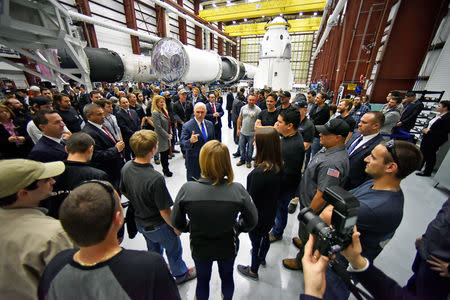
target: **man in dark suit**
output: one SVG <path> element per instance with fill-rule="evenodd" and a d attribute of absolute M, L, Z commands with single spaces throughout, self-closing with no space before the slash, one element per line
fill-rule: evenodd
<path fill-rule="evenodd" d="M 421 176 L 430 176 L 434 168 L 436 161 L 436 154 L 439 149 L 448 139 L 448 135 L 450 132 L 450 116 L 449 112 L 450 105 L 450 101 L 441 101 L 436 111 L 440 114 L 430 121 L 427 127 L 422 130 L 423 133 L 423 137 L 420 148 L 424 158 L 423 160 L 423 164 L 425 167 L 423 172 L 416 173 L 416 175 Z"/>
<path fill-rule="evenodd" d="M 182 133 L 180 142 L 186 152 L 186 158 L 185 163 L 187 174 L 187 180 L 192 181 L 200 178 L 200 174 L 201 172 L 199 162 L 199 156 L 201 147 L 208 141 L 214 139 L 214 126 L 212 122 L 205 120 L 206 112 L 206 105 L 200 101 L 194 107 L 194 118 L 190 120 L 183 125 Z"/>
<path fill-rule="evenodd" d="M 404 109 L 402 113 L 399 121 L 394 128 L 394 131 L 402 130 L 409 133 L 409 132 L 414 126 L 417 118 L 421 111 L 423 110 L 424 106 L 422 102 L 418 100 L 416 101 L 415 93 L 411 91 L 407 91 L 403 104 Z"/>
<path fill-rule="evenodd" d="M 227 95 L 226 104 L 226 109 L 228 112 L 228 126 L 231 130 L 232 126 L 232 110 L 233 102 L 235 97 L 236 91 L 236 87 L 234 86 L 232 87 L 231 87 L 230 91 Z"/>
<path fill-rule="evenodd" d="M 122 153 L 124 149 L 125 145 L 123 141 L 116 141 L 111 133 L 102 125 L 104 121 L 104 113 L 102 108 L 95 104 L 89 104 L 85 106 L 84 112 L 88 120 L 88 121 L 82 131 L 90 135 L 95 140 L 94 150 L 91 162 L 93 166 L 107 173 L 109 176 L 113 185 L 117 189 L 119 188 L 121 168 L 124 164 Z"/>
<path fill-rule="evenodd" d="M 136 131 L 140 130 L 140 126 L 141 122 L 137 113 L 133 110 L 129 108 L 129 102 L 127 98 L 123 97 L 120 100 L 120 108 L 116 115 L 118 123 L 122 133 L 123 140 L 125 144 L 124 157 L 127 161 L 131 159 L 131 155 L 132 151 L 129 145 L 129 140 Z"/>
<path fill-rule="evenodd" d="M 179 101 L 175 102 L 173 105 L 173 109 L 174 119 L 177 124 L 177 129 L 179 138 L 181 141 L 181 137 L 182 129 L 185 123 L 186 122 L 190 120 L 193 113 L 193 107 L 192 103 L 188 102 L 187 99 L 187 95 L 185 90 L 183 88 L 179 94 Z M 185 150 L 183 146 L 181 144 L 181 150 L 183 154 L 184 158 L 185 156 Z"/>
<path fill-rule="evenodd" d="M 346 144 L 347 151 L 349 155 L 349 161 L 350 169 L 347 181 L 343 187 L 347 190 L 354 189 L 371 177 L 365 172 L 366 164 L 364 160 L 379 143 L 383 141 L 383 137 L 380 133 L 380 129 L 383 125 L 384 121 L 384 115 L 380 112 L 371 111 L 366 113 L 362 116 L 359 124 L 358 125 L 358 133 L 353 135 Z"/>
<path fill-rule="evenodd" d="M 214 133 L 215 139 L 221 142 L 221 131 L 222 125 L 221 118 L 224 114 L 223 108 L 222 108 L 221 104 L 216 102 L 216 97 L 214 93 L 213 92 L 209 92 L 208 97 L 209 103 L 206 104 L 207 113 L 205 118 L 210 121 L 214 124 Z"/>
<path fill-rule="evenodd" d="M 36 161 L 45 162 L 49 162 L 63 160 L 67 159 L 67 154 L 65 150 L 65 143 L 62 139 L 65 125 L 60 115 L 56 111 L 40 110 L 33 116 L 33 121 L 37 127 L 41 130 L 43 135 L 34 146 L 31 151 L 28 158 Z"/>

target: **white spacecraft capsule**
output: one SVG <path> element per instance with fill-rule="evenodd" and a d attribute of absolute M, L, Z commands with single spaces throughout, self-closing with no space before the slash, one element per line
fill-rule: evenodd
<path fill-rule="evenodd" d="M 265 26 L 266 32 L 260 44 L 260 52 L 258 69 L 254 79 L 254 86 L 259 89 L 266 87 L 264 86 L 270 87 L 274 90 L 291 90 L 292 88 L 293 79 L 290 62 L 291 56 L 291 42 L 289 36 L 288 29 L 290 26 L 288 22 L 282 17 L 276 17 Z"/>

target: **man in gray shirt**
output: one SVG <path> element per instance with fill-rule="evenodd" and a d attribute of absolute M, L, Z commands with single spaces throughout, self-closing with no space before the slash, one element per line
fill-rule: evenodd
<path fill-rule="evenodd" d="M 343 119 L 333 119 L 322 125 L 315 126 L 320 136 L 320 142 L 323 147 L 313 158 L 305 171 L 300 184 L 300 209 L 309 206 L 317 215 L 324 208 L 325 204 L 323 197 L 323 192 L 327 187 L 336 186 L 343 186 L 349 173 L 349 163 L 348 154 L 344 144 L 345 139 L 349 132 L 349 125 Z M 293 270 L 301 270 L 301 259 L 303 255 L 302 249 L 296 258 L 290 259 L 283 259 L 283 265 L 287 268 Z M 301 249 L 306 242 L 308 238 L 305 228 L 299 227 L 299 233 L 301 240 L 297 237 L 293 239 L 294 244 Z"/>
<path fill-rule="evenodd" d="M 239 117 L 237 123 L 237 134 L 239 137 L 239 147 L 241 155 L 240 161 L 237 164 L 238 167 L 246 163 L 247 168 L 251 168 L 251 164 L 253 152 L 254 133 L 255 135 L 254 127 L 258 116 L 261 111 L 259 107 L 255 105 L 256 97 L 251 94 L 247 99 L 248 104 L 241 108 Z"/>

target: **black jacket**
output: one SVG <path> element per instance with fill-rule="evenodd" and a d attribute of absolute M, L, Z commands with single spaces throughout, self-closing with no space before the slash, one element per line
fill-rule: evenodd
<path fill-rule="evenodd" d="M 402 122 L 402 125 L 396 128 L 406 131 L 407 132 L 408 132 L 414 127 L 417 117 L 423 109 L 424 107 L 423 103 L 418 100 L 416 101 L 408 104 L 404 110 L 403 111 L 400 119 L 399 122 Z"/>
<path fill-rule="evenodd" d="M 257 211 L 250 196 L 241 184 L 237 183 L 228 184 L 224 183 L 220 183 L 216 185 L 212 185 L 212 180 L 202 178 L 202 179 L 185 183 L 179 191 L 174 204 L 171 216 L 172 224 L 178 229 L 184 232 L 189 231 L 192 251 L 192 256 L 197 259 L 209 261 L 228 259 L 237 255 L 239 245 L 238 232 L 247 232 L 253 229 L 257 223 Z M 240 212 L 240 217 L 238 223 L 236 220 Z M 190 220 L 188 224 L 186 219 L 186 214 Z"/>
<path fill-rule="evenodd" d="M 180 124 L 182 123 L 180 122 L 186 122 L 191 119 L 191 118 L 193 114 L 193 106 L 188 100 L 185 104 L 185 109 L 183 109 L 183 107 L 179 100 L 177 102 L 173 104 L 174 121 L 175 121 Z"/>
<path fill-rule="evenodd" d="M 313 106 L 310 112 L 310 118 L 312 122 L 313 122 L 315 126 L 319 125 L 323 125 L 328 121 L 330 117 L 329 108 L 327 104 L 325 104 L 325 105 L 319 108 L 318 106 Z M 319 137 L 319 133 L 317 130 L 315 133 L 315 137 Z"/>
<path fill-rule="evenodd" d="M 140 123 L 141 123 L 138 115 L 137 112 L 132 109 L 128 109 L 131 115 L 131 118 L 128 114 L 124 109 L 119 109 L 119 110 L 116 115 L 119 127 L 120 127 L 124 141 L 128 141 L 131 137 L 136 131 L 140 130 Z"/>

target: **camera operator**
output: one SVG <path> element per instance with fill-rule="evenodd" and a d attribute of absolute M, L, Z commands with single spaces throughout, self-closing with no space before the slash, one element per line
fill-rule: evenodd
<path fill-rule="evenodd" d="M 363 246 L 363 254 L 371 263 L 377 257 L 387 243 L 391 239 L 402 220 L 404 197 L 400 186 L 401 180 L 420 167 L 422 159 L 420 151 L 416 146 L 408 142 L 391 140 L 386 143 L 379 144 L 372 151 L 370 155 L 365 158 L 366 166 L 365 172 L 374 178 L 367 181 L 360 186 L 350 191 L 360 202 L 358 214 L 357 226 L 362 234 L 361 242 Z M 326 273 L 328 285 L 323 299 L 347 299 L 350 293 L 345 284 L 335 273 L 328 268 Z M 333 206 L 326 207 L 320 216 L 330 225 Z M 346 265 L 346 261 L 341 257 L 337 258 L 342 264 Z"/>
<path fill-rule="evenodd" d="M 448 225 L 450 216 L 450 197 L 443 205 L 435 218 L 429 224 L 426 231 L 416 242 L 417 253 L 412 268 L 414 273 L 405 287 L 401 287 L 393 280 L 372 264 L 362 253 L 364 249 L 361 245 L 360 236 L 364 237 L 355 229 L 352 238 L 352 242 L 345 250 L 341 252 L 350 263 L 348 270 L 372 295 L 376 299 L 415 299 L 419 300 L 440 299 L 446 299 L 450 293 L 449 276 L 449 268 L 450 254 L 448 250 L 450 245 L 450 229 Z M 300 299 L 307 300 L 322 299 L 326 284 L 325 277 L 327 259 L 316 252 L 312 252 L 314 240 L 314 236 L 310 235 L 310 239 L 305 247 L 305 254 L 302 260 L 304 272 L 305 288 L 305 293 L 301 295 Z"/>

